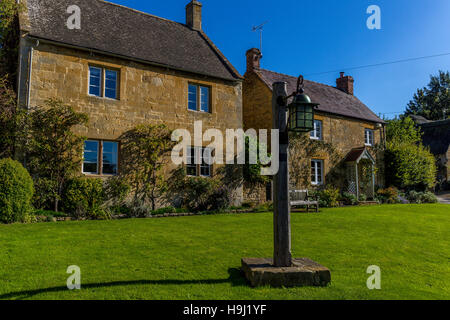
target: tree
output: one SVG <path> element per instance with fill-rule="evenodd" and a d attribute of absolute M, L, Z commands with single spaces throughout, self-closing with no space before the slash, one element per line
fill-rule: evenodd
<path fill-rule="evenodd" d="M 386 127 L 386 141 L 391 144 L 409 143 L 413 144 L 417 144 L 421 143 L 422 136 L 422 132 L 417 127 L 411 117 L 407 116 L 406 117 L 391 119 L 393 120 L 385 120 L 388 124 Z"/>
<path fill-rule="evenodd" d="M 12 86 L 6 77 L 0 77 L 0 158 L 15 158 L 16 143 L 19 133 L 18 131 L 21 126 L 21 122 L 25 113 L 24 111 L 20 111 L 17 106 L 17 98 Z"/>
<path fill-rule="evenodd" d="M 408 115 L 419 115 L 431 120 L 440 120 L 450 118 L 450 72 L 439 71 L 437 76 L 432 75 L 429 83 L 426 88 L 418 89 L 413 98 L 408 104 L 405 114 Z"/>
<path fill-rule="evenodd" d="M 156 202 L 167 190 L 168 186 L 164 171 L 164 167 L 168 162 L 169 159 L 168 154 L 172 149 L 175 144 L 171 139 L 172 131 L 168 129 L 165 125 L 140 125 L 133 129 L 125 133 L 121 136 L 122 152 L 121 171 L 124 178 L 130 185 L 134 194 L 134 203 L 151 201 L 152 210 L 156 210 Z"/>
<path fill-rule="evenodd" d="M 72 131 L 76 126 L 87 125 L 88 121 L 88 116 L 83 113 L 78 113 L 70 106 L 64 104 L 61 100 L 55 99 L 50 99 L 45 102 L 44 106 L 37 107 L 32 110 L 29 117 L 26 148 L 27 152 L 27 164 L 34 179 L 37 186 L 37 191 L 45 192 L 52 199 L 54 210 L 57 212 L 65 183 L 80 171 L 82 158 L 83 143 L 86 138 L 76 134 Z"/>
<path fill-rule="evenodd" d="M 0 76 L 10 75 L 11 83 L 16 83 L 16 76 L 18 61 L 18 52 L 20 37 L 19 16 L 20 11 L 24 9 L 23 4 L 19 3 L 15 0 L 2 0 L 0 3 Z"/>
<path fill-rule="evenodd" d="M 386 149 L 385 153 L 386 171 L 386 183 L 404 189 L 415 189 L 422 190 L 434 187 L 436 176 L 436 165 L 434 156 L 422 145 L 421 140 L 422 134 L 418 128 L 414 125 L 414 121 L 409 117 L 405 117 L 398 119 L 388 120 L 386 128 Z"/>

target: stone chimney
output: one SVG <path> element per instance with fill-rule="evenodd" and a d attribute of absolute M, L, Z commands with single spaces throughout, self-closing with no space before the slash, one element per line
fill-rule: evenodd
<path fill-rule="evenodd" d="M 247 61 L 247 72 L 252 72 L 252 71 L 260 69 L 260 61 L 262 57 L 262 55 L 259 49 L 255 48 L 251 48 L 253 49 L 249 49 L 246 53 Z"/>
<path fill-rule="evenodd" d="M 202 5 L 199 1 L 193 0 L 186 6 L 186 25 L 195 30 L 200 31 L 202 30 Z"/>
<path fill-rule="evenodd" d="M 337 88 L 342 91 L 348 94 L 353 95 L 354 95 L 354 81 L 353 77 L 349 76 L 344 76 L 344 72 L 340 72 L 340 78 L 339 78 L 336 80 Z"/>

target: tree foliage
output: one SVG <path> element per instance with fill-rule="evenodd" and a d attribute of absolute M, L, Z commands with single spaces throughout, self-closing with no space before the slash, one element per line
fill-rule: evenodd
<path fill-rule="evenodd" d="M 413 121 L 410 117 L 405 117 L 400 119 L 389 120 L 386 129 L 386 139 L 387 139 L 385 156 L 386 168 L 386 181 L 388 185 L 392 185 L 404 189 L 412 189 L 423 190 L 434 186 L 436 178 L 436 164 L 434 156 L 421 143 L 421 134 L 420 129 L 416 128 Z"/>
<path fill-rule="evenodd" d="M 72 107 L 64 104 L 61 100 L 55 99 L 50 99 L 45 102 L 44 106 L 40 106 L 33 109 L 30 113 L 28 124 L 27 137 L 27 164 L 29 169 L 38 185 L 43 181 L 45 186 L 44 190 L 52 200 L 55 212 L 59 210 L 59 202 L 61 198 L 65 182 L 67 181 L 79 172 L 81 167 L 83 144 L 85 137 L 75 134 L 72 130 L 77 126 L 87 125 L 88 121 L 87 114 L 75 112 Z"/>
<path fill-rule="evenodd" d="M 130 185 L 133 193 L 135 202 L 150 202 L 152 206 L 153 211 L 156 207 L 156 201 L 167 191 L 167 180 L 164 173 L 164 167 L 169 161 L 168 153 L 173 148 L 174 143 L 171 139 L 172 131 L 168 129 L 164 124 L 159 125 L 140 125 L 133 129 L 124 133 L 121 137 L 122 154 L 122 159 L 121 163 L 123 176 Z"/>
<path fill-rule="evenodd" d="M 2 77 L 0 75 L 0 158 L 8 158 L 6 157 L 15 158 L 16 142 L 20 135 L 23 124 L 25 114 L 25 110 L 19 110 L 17 106 L 17 98 L 12 86 L 6 76 Z"/>
<path fill-rule="evenodd" d="M 429 83 L 426 87 L 417 90 L 412 100 L 408 103 L 405 115 L 419 115 L 431 120 L 440 120 L 450 118 L 450 72 L 439 71 L 437 76 L 432 75 Z"/>
<path fill-rule="evenodd" d="M 0 76 L 9 75 L 12 83 L 16 83 L 16 76 L 18 61 L 18 51 L 20 38 L 19 17 L 20 11 L 24 9 L 23 4 L 19 3 L 15 0 L 2 0 L 0 3 Z"/>
<path fill-rule="evenodd" d="M 385 120 L 389 123 L 386 127 L 386 141 L 391 144 L 409 143 L 413 144 L 417 144 L 421 143 L 422 133 L 419 128 L 418 129 L 411 117 L 407 116 L 406 117 L 391 119 L 393 120 Z"/>

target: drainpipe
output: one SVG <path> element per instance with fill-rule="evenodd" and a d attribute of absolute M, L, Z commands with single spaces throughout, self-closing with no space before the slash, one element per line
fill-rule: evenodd
<path fill-rule="evenodd" d="M 39 45 L 39 40 L 36 40 L 35 44 L 30 46 L 29 56 L 28 63 L 29 69 L 27 83 L 27 108 L 29 111 L 30 107 L 31 87 L 31 85 L 32 67 L 33 59 L 33 55 L 34 49 L 38 47 Z"/>

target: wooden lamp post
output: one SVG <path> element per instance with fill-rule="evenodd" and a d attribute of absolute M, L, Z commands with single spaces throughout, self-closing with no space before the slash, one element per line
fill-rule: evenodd
<path fill-rule="evenodd" d="M 277 267 L 292 267 L 291 243 L 289 184 L 288 152 L 289 144 L 289 131 L 298 132 L 310 132 L 314 127 L 314 110 L 319 104 L 312 103 L 309 97 L 304 93 L 303 86 L 303 77 L 299 76 L 297 83 L 297 90 L 290 96 L 287 95 L 287 82 L 275 82 L 273 85 L 273 100 L 272 104 L 273 124 L 273 129 L 278 129 L 280 138 L 279 145 L 279 170 L 273 179 L 274 211 L 274 265 Z M 288 100 L 293 96 L 293 102 L 287 106 Z"/>
<path fill-rule="evenodd" d="M 261 258 L 242 258 L 242 269 L 252 286 L 263 286 L 267 285 L 279 287 L 306 286 L 326 286 L 331 280 L 330 270 L 307 258 L 293 259 L 291 253 L 290 201 L 289 196 L 289 173 L 288 160 L 289 131 L 298 132 L 310 132 L 314 127 L 314 110 L 319 104 L 312 103 L 309 97 L 303 91 L 303 77 L 299 76 L 297 84 L 297 89 L 291 96 L 287 95 L 287 82 L 274 82 L 273 87 L 272 109 L 273 119 L 273 129 L 279 129 L 279 169 L 273 178 L 274 210 L 274 254 L 273 259 Z M 289 98 L 293 101 L 288 105 Z"/>

